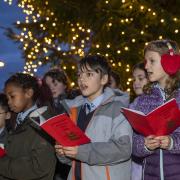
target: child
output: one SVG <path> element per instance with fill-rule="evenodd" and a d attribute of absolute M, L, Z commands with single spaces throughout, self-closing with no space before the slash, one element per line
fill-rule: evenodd
<path fill-rule="evenodd" d="M 143 94 L 143 90 L 144 86 L 148 83 L 148 77 L 147 72 L 145 68 L 145 64 L 142 62 L 141 62 L 137 64 L 133 67 L 132 71 L 133 81 L 133 89 L 134 91 L 137 96 Z"/>
<path fill-rule="evenodd" d="M 133 84 L 133 89 L 136 96 L 143 94 L 143 90 L 144 86 L 148 83 L 148 78 L 147 71 L 146 71 L 144 62 L 140 62 L 140 63 L 134 65 L 133 70 L 132 68 Z M 134 180 L 141 180 L 142 178 L 142 162 L 143 158 L 139 158 L 135 156 L 132 156 L 132 175 L 131 179 Z M 131 109 L 131 105 L 130 103 L 130 107 Z"/>
<path fill-rule="evenodd" d="M 6 124 L 6 120 L 10 119 L 11 115 L 8 105 L 8 102 L 5 94 L 1 93 L 0 94 L 0 144 L 4 144 L 5 138 L 7 133 Z"/>
<path fill-rule="evenodd" d="M 148 78 L 151 83 L 148 88 L 143 95 L 137 97 L 137 98 L 131 106 L 131 108 L 141 111 L 146 114 L 150 112 L 156 108 L 161 105 L 166 101 L 172 98 L 176 98 L 176 100 L 180 108 L 180 91 L 179 87 L 180 77 L 180 59 L 179 50 L 176 43 L 170 40 L 157 40 L 151 42 L 145 47 L 144 54 L 146 62 L 145 67 L 148 73 Z M 133 140 L 133 154 L 140 157 L 144 157 L 143 172 L 143 180 L 179 180 L 180 178 L 180 128 L 177 128 L 173 133 L 169 135 L 160 136 L 150 135 L 144 138 L 142 135 L 134 133 Z"/>
<path fill-rule="evenodd" d="M 15 129 L 10 132 L 7 136 L 7 140 L 5 143 L 5 149 L 7 153 L 6 157 L 0 158 L 0 180 L 6 179 L 23 180 L 52 180 L 53 178 L 55 167 L 56 162 L 55 155 L 53 148 L 49 140 L 45 138 L 45 134 L 39 130 L 35 129 L 32 121 L 27 117 L 31 112 L 37 108 L 36 103 L 39 93 L 39 86 L 36 78 L 29 75 L 21 73 L 16 74 L 11 76 L 5 83 L 5 92 L 7 96 L 10 109 L 14 112 L 18 113 L 16 121 L 16 125 Z"/>
<path fill-rule="evenodd" d="M 91 143 L 73 147 L 64 147 L 60 145 L 56 145 L 55 147 L 61 161 L 69 163 L 71 159 L 73 160 L 71 169 L 68 178 L 70 180 L 73 178 L 76 180 L 82 179 L 89 180 L 100 180 L 104 179 L 119 180 L 130 180 L 131 162 L 130 158 L 131 156 L 131 142 L 132 130 L 128 122 L 122 114 L 120 110 L 123 107 L 128 105 L 129 98 L 127 94 L 118 90 L 114 92 L 111 88 L 105 87 L 108 83 L 110 71 L 110 68 L 105 58 L 100 56 L 87 56 L 80 61 L 78 69 L 78 84 L 83 96 L 79 96 L 75 99 L 70 101 L 66 101 L 69 108 L 77 106 L 78 116 L 75 120 L 77 124 L 88 136 L 91 140 Z"/>
<path fill-rule="evenodd" d="M 64 71 L 57 69 L 53 69 L 47 72 L 46 72 L 43 78 L 43 82 L 48 86 L 51 92 L 53 100 L 53 107 L 55 111 L 59 114 L 64 113 L 66 112 L 64 108 L 59 101 L 64 99 L 67 97 L 68 85 L 69 87 L 68 79 Z M 66 180 L 69 172 L 70 167 L 67 165 L 57 162 L 56 167 L 56 171 L 55 175 L 54 180 L 62 179 Z"/>
<path fill-rule="evenodd" d="M 49 71 L 44 75 L 43 80 L 46 83 L 50 90 L 52 94 L 53 99 L 55 108 L 57 109 L 58 113 L 64 113 L 65 111 L 64 107 L 61 105 L 60 100 L 62 100 L 66 98 L 67 97 L 68 85 L 69 87 L 68 79 L 64 71 L 57 69 L 53 69 Z"/>

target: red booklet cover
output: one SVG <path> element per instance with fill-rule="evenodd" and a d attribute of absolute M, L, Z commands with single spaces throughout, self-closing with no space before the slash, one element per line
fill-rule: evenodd
<path fill-rule="evenodd" d="M 37 109 L 33 112 L 30 115 L 31 120 L 37 124 L 39 126 L 51 136 L 58 142 L 64 146 L 74 146 L 89 143 L 90 141 L 90 140 L 81 129 L 77 126 L 75 124 L 70 118 L 67 114 L 60 114 L 52 117 L 48 119 L 45 119 L 43 116 L 44 111 L 46 111 L 47 109 L 47 107 L 40 107 L 42 108 Z M 39 117 L 39 118 L 38 122 L 35 117 Z"/>
<path fill-rule="evenodd" d="M 144 135 L 144 136 L 153 135 L 158 135 L 156 136 L 164 135 L 168 135 L 172 133 L 176 128 L 180 126 L 180 112 L 177 104 L 175 99 L 172 99 L 155 109 L 151 112 L 146 115 L 139 111 L 134 110 L 126 108 L 122 108 L 124 114 L 131 125 L 137 132 Z"/>
<path fill-rule="evenodd" d="M 0 144 L 0 157 L 4 157 L 6 154 L 4 147 L 4 145 L 2 144 Z"/>

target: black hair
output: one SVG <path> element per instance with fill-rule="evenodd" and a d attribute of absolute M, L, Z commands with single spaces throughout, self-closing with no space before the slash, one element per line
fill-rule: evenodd
<path fill-rule="evenodd" d="M 4 93 L 0 93 L 0 106 L 5 112 L 9 112 L 10 110 L 8 104 L 8 100 L 5 94 Z"/>
<path fill-rule="evenodd" d="M 88 66 L 92 69 L 98 73 L 100 73 L 101 77 L 104 75 L 108 75 L 108 80 L 110 75 L 111 69 L 111 68 L 108 63 L 107 59 L 103 56 L 97 55 L 89 55 L 87 56 L 86 56 L 80 60 L 78 68 L 83 72 L 85 70 L 89 70 L 88 67 Z"/>
<path fill-rule="evenodd" d="M 9 84 L 14 84 L 16 86 L 21 88 L 25 90 L 28 89 L 32 89 L 33 91 L 33 97 L 32 97 L 34 102 L 38 99 L 40 92 L 40 86 L 38 82 L 38 79 L 37 78 L 32 76 L 28 74 L 21 73 L 17 73 L 13 75 L 5 82 L 5 87 Z"/>

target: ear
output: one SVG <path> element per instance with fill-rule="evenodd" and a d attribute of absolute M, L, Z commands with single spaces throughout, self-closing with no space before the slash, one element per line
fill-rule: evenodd
<path fill-rule="evenodd" d="M 101 83 L 102 85 L 106 85 L 108 82 L 108 75 L 106 74 L 104 75 L 103 75 L 101 79 Z"/>
<path fill-rule="evenodd" d="M 30 98 L 32 97 L 34 93 L 33 89 L 29 88 L 31 89 L 27 89 L 25 90 L 26 94 L 27 97 Z"/>

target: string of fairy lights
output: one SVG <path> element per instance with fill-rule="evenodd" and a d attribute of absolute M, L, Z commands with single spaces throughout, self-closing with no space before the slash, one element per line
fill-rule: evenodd
<path fill-rule="evenodd" d="M 73 55 L 81 57 L 85 55 L 87 50 L 87 44 L 92 46 L 96 49 L 96 53 L 100 54 L 104 55 L 109 58 L 111 63 L 112 67 L 117 68 L 123 68 L 129 77 L 126 83 L 127 87 L 126 91 L 131 91 L 130 86 L 132 81 L 131 74 L 131 69 L 130 64 L 123 65 L 121 61 L 118 62 L 113 60 L 108 50 L 112 48 L 112 43 L 108 42 L 103 48 L 101 42 L 92 42 L 92 35 L 93 33 L 90 27 L 85 27 L 78 22 L 74 23 L 67 21 L 65 26 L 69 27 L 69 31 L 71 32 L 71 38 L 67 41 L 68 43 L 64 44 L 60 39 L 65 35 L 60 31 L 61 27 L 58 23 L 58 18 L 54 12 L 48 8 L 49 1 L 43 1 L 45 10 L 43 11 L 34 7 L 32 2 L 36 0 L 23 0 L 18 2 L 18 7 L 22 8 L 23 12 L 26 16 L 24 22 L 17 21 L 16 24 L 20 26 L 21 25 L 26 25 L 18 36 L 19 41 L 23 44 L 23 50 L 28 51 L 24 68 L 24 73 L 29 73 L 33 75 L 37 70 L 39 66 L 43 65 L 44 61 L 49 62 L 51 61 L 50 55 L 52 52 L 56 52 L 65 57 L 69 55 Z M 139 5 L 139 11 L 142 12 L 146 11 L 150 17 L 156 19 L 158 15 L 154 10 L 150 8 L 145 5 Z M 31 29 L 31 27 L 27 28 L 29 24 L 39 25 L 39 30 L 42 34 L 46 32 L 50 29 L 49 33 L 41 38 L 34 33 Z M 126 45 L 122 47 L 120 46 L 116 51 L 117 56 L 121 56 L 123 51 L 131 51 L 130 46 Z M 134 17 L 120 18 L 120 23 L 128 25 L 134 21 Z M 123 5 L 128 2 L 128 9 L 133 11 L 133 1 L 121 0 Z M 146 32 L 146 28 L 149 26 L 147 22 L 139 33 L 140 36 L 144 36 Z M 62 68 L 66 71 L 69 68 L 75 71 L 76 67 L 74 63 L 70 68 L 70 66 L 63 64 Z M 114 26 L 113 20 L 109 20 L 109 22 L 105 25 L 109 28 Z M 179 23 L 180 21 L 177 17 L 173 17 L 172 22 Z M 165 18 L 160 18 L 159 20 L 161 24 L 167 23 L 166 22 Z M 177 28 L 173 29 L 174 35 L 179 33 L 178 25 Z M 106 54 L 102 54 L 101 49 L 102 48 L 108 49 Z M 120 34 L 122 37 L 129 32 L 121 31 Z M 10 5 L 12 5 L 12 0 L 3 0 Z M 105 0 L 104 3 L 108 6 L 111 0 Z M 136 42 L 136 38 L 132 38 L 131 41 L 132 44 Z M 163 35 L 159 35 L 159 39 L 164 39 Z M 72 82 L 70 86 L 74 86 L 76 82 Z M 42 57 L 42 52 L 44 58 L 39 58 Z M 148 41 L 144 43 L 147 45 Z M 31 47 L 31 43 L 33 44 Z"/>

